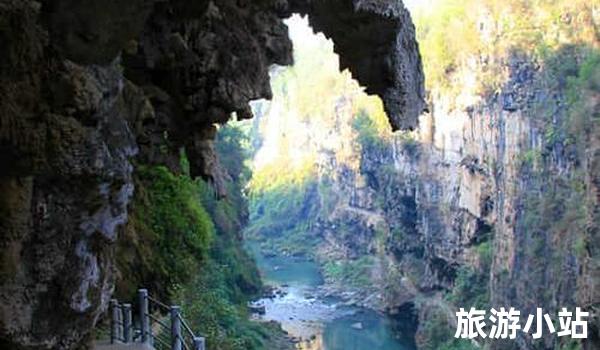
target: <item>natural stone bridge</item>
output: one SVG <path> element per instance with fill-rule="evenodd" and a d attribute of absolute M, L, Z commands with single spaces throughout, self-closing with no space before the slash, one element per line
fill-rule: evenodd
<path fill-rule="evenodd" d="M 393 129 L 416 127 L 419 114 L 425 109 L 422 65 L 411 17 L 400 0 L 273 0 L 263 1 L 219 0 L 85 0 L 1 0 L 0 5 L 0 37 L 2 41 L 0 72 L 0 189 L 0 243 L 0 347 L 15 349 L 72 349 L 84 346 L 100 315 L 105 311 L 115 283 L 115 250 L 128 216 L 128 206 L 134 192 L 133 172 L 138 163 L 178 167 L 182 148 L 189 158 L 190 174 L 212 180 L 220 196 L 226 192 L 213 141 L 219 124 L 227 122 L 234 112 L 240 119 L 252 117 L 249 101 L 273 96 L 268 80 L 271 64 L 289 65 L 293 62 L 292 46 L 284 20 L 295 13 L 309 16 L 312 27 L 334 40 L 342 69 L 348 68 L 368 93 L 380 95 Z"/>

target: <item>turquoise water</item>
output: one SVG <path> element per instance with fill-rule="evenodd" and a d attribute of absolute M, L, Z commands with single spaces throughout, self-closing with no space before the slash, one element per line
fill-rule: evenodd
<path fill-rule="evenodd" d="M 315 287 L 323 283 L 323 281 L 317 265 L 313 262 L 298 258 L 287 257 L 257 258 L 257 262 L 263 276 L 264 280 L 268 283 L 279 285 L 287 285 L 299 287 Z"/>
<path fill-rule="evenodd" d="M 318 339 L 300 348 L 314 350 L 415 350 L 414 341 L 411 336 L 399 336 L 394 330 L 394 322 L 387 317 L 370 310 L 356 307 L 337 306 L 336 300 L 318 300 L 312 296 L 316 287 L 323 283 L 317 264 L 300 258 L 286 257 L 263 257 L 257 249 L 251 249 L 255 255 L 263 277 L 269 284 L 278 285 L 288 285 L 286 296 L 275 299 L 266 299 L 260 300 L 266 307 L 265 319 L 278 321 L 292 335 L 305 339 L 314 338 Z"/>
<path fill-rule="evenodd" d="M 335 319 L 331 322 L 326 323 L 323 334 L 324 350 L 410 350 L 415 349 L 414 342 L 411 338 L 396 338 L 392 329 L 392 322 L 386 317 L 369 310 L 361 310 L 358 314 Z M 352 326 L 360 323 L 363 329 L 356 329 Z"/>

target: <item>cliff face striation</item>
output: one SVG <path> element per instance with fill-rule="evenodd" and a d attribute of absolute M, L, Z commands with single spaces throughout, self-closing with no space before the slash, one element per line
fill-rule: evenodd
<path fill-rule="evenodd" d="M 303 69 L 276 77 L 277 95 L 269 107 L 271 111 L 260 117 L 257 132 L 261 140 L 251 216 L 249 237 L 258 239 L 266 252 L 309 256 L 320 262 L 331 291 L 353 302 L 383 310 L 400 318 L 412 313 L 420 319 L 416 332 L 417 345 L 424 349 L 471 349 L 473 344 L 454 342 L 455 312 L 459 307 L 486 309 L 512 306 L 521 311 L 521 321 L 539 307 L 555 317 L 561 308 L 583 307 L 590 312 L 588 339 L 580 343 L 546 335 L 539 342 L 521 333 L 516 341 L 495 340 L 479 344 L 491 349 L 595 349 L 599 341 L 598 239 L 597 144 L 598 134 L 599 59 L 597 42 L 585 37 L 586 30 L 598 23 L 591 12 L 580 11 L 578 21 L 568 21 L 539 36 L 554 37 L 555 31 L 579 37 L 575 39 L 565 34 L 560 43 L 541 54 L 499 46 L 487 52 L 480 48 L 462 60 L 457 59 L 445 74 L 444 86 L 434 84 L 430 96 L 430 112 L 422 115 L 416 131 L 393 134 L 379 128 L 380 111 L 367 104 L 353 85 L 341 78 L 326 91 L 302 92 L 301 87 L 318 78 L 303 78 Z M 280 150 L 291 143 L 303 148 L 289 152 L 291 156 L 271 159 L 273 169 L 297 169 L 280 184 L 264 184 L 262 178 L 276 178 L 269 165 L 260 163 L 278 143 Z M 496 24 L 491 16 L 482 15 L 473 32 L 486 46 L 498 45 L 487 31 Z M 297 104 L 306 94 L 331 104 L 332 108 L 309 109 Z M 327 68 L 312 68 L 313 74 L 327 76 Z M 561 9 L 563 18 L 570 18 L 571 12 Z M 315 66 L 326 66 L 319 57 Z M 304 57 L 318 57 L 313 51 Z M 265 211 L 276 206 L 275 214 Z"/>
<path fill-rule="evenodd" d="M 443 328 L 447 339 L 453 339 L 455 311 L 458 307 L 470 308 L 513 307 L 529 316 L 539 307 L 554 315 L 563 307 L 584 306 L 594 313 L 599 303 L 596 239 L 598 232 L 598 201 L 595 182 L 597 157 L 595 141 L 598 126 L 575 130 L 581 127 L 561 87 L 547 86 L 550 67 L 542 67 L 524 55 L 514 55 L 506 65 L 510 78 L 498 93 L 485 97 L 471 96 L 477 103 L 460 109 L 443 95 L 433 98 L 432 113 L 423 116 L 415 133 L 381 136 L 364 110 L 355 115 L 357 102 L 350 93 L 337 98 L 331 124 L 315 123 L 289 114 L 287 123 L 271 120 L 271 116 L 285 114 L 286 101 L 274 100 L 269 115 L 260 117 L 264 149 L 273 149 L 273 134 L 280 134 L 282 145 L 289 138 L 313 156 L 314 167 L 289 179 L 287 186 L 296 190 L 283 190 L 284 185 L 259 188 L 253 200 L 249 236 L 259 241 L 267 253 L 311 256 L 321 263 L 331 293 L 343 296 L 351 302 L 386 311 L 400 317 L 414 311 L 420 321 L 416 340 L 423 349 L 434 349 L 441 344 L 431 340 Z M 561 344 L 558 338 L 545 337 L 546 343 L 531 341 L 531 337 L 524 336 L 516 342 L 489 342 L 498 349 L 518 349 L 559 348 Z M 598 319 L 589 319 L 589 339 L 586 344 L 591 350 L 598 339 Z M 582 133 L 576 144 L 568 140 L 570 132 Z M 266 212 L 274 203 L 283 203 L 275 213 Z M 586 102 L 593 109 L 597 108 L 595 97 Z M 289 84 L 286 91 L 294 99 L 295 93 Z"/>
<path fill-rule="evenodd" d="M 485 309 L 510 305 L 525 314 L 534 314 L 536 307 L 542 307 L 553 315 L 562 307 L 585 306 L 593 312 L 598 304 L 598 289 L 589 282 L 598 279 L 597 272 L 590 264 L 599 258 L 593 243 L 597 234 L 597 202 L 593 182 L 593 141 L 586 134 L 595 135 L 598 128 L 576 131 L 582 134 L 578 147 L 566 140 L 576 121 L 560 87 L 548 88 L 549 64 L 541 67 L 522 54 L 510 58 L 506 67 L 510 78 L 499 92 L 463 109 L 458 109 L 442 96 L 433 99 L 433 114 L 422 117 L 420 129 L 414 140 L 396 139 L 377 153 L 364 154 L 360 169 L 385 205 L 370 207 L 376 212 L 382 212 L 388 224 L 384 229 L 384 249 L 377 254 L 385 257 L 393 278 L 382 278 L 384 306 L 395 308 L 425 296 L 430 299 L 420 306 L 421 326 L 417 335 L 422 347 L 430 346 L 429 322 L 438 317 L 453 325 L 453 308 L 474 306 Z M 524 335 L 516 342 L 490 342 L 491 348 L 556 348 L 560 346 L 557 338 L 547 337 L 544 344 L 534 343 Z M 590 319 L 590 338 L 586 344 L 592 349 L 597 340 L 598 319 Z M 394 164 L 386 170 L 386 164 Z"/>
<path fill-rule="evenodd" d="M 81 346 L 111 297 L 115 278 L 114 247 L 122 226 L 127 220 L 127 207 L 134 190 L 132 179 L 134 163 L 165 164 L 174 169 L 182 146 L 190 159 L 192 174 L 211 179 L 222 194 L 221 176 L 213 144 L 217 124 L 227 123 L 234 111 L 239 119 L 250 118 L 249 100 L 271 97 L 268 69 L 271 64 L 291 64 L 291 45 L 282 19 L 297 11 L 314 15 L 316 25 L 340 44 L 339 50 L 359 80 L 384 98 L 394 127 L 412 127 L 423 105 L 423 78 L 411 20 L 399 2 L 337 1 L 203 1 L 75 1 L 65 0 L 31 1 L 1 0 L 0 5 L 0 37 L 2 41 L 0 71 L 0 200 L 2 248 L 0 258 L 0 346 L 18 349 L 69 349 Z M 379 50 L 378 60 L 369 60 L 370 50 Z M 381 41 L 371 42 L 370 33 L 381 34 Z M 353 28 L 356 23 L 364 23 L 364 29 L 340 30 Z"/>

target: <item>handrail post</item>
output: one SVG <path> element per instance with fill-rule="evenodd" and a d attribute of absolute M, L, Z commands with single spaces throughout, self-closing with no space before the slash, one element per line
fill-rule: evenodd
<path fill-rule="evenodd" d="M 115 344 L 118 338 L 118 301 L 115 299 L 111 299 L 110 301 L 111 319 L 111 323 L 110 340 L 111 344 Z"/>
<path fill-rule="evenodd" d="M 150 339 L 149 316 L 148 293 L 146 289 L 138 289 L 139 307 L 139 312 L 141 331 L 141 337 L 142 343 L 148 343 Z"/>
<path fill-rule="evenodd" d="M 172 350 L 181 350 L 182 346 L 181 345 L 182 340 L 181 333 L 180 306 L 171 306 L 171 330 Z"/>
<path fill-rule="evenodd" d="M 203 337 L 194 337 L 193 342 L 194 340 L 194 350 L 205 350 L 205 338 Z"/>
<path fill-rule="evenodd" d="M 125 343 L 130 343 L 132 340 L 132 319 L 131 304 L 123 304 L 123 310 L 122 308 L 123 316 L 123 339 Z"/>
<path fill-rule="evenodd" d="M 118 339 L 121 343 L 123 340 L 124 336 L 124 332 L 123 325 L 124 325 L 123 321 L 122 304 L 118 304 L 117 313 L 118 325 L 117 330 L 118 328 Z"/>

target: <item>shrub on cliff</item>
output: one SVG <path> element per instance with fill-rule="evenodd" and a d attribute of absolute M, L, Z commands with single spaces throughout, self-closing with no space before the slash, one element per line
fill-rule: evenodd
<path fill-rule="evenodd" d="M 215 235 L 214 225 L 209 215 L 199 201 L 199 187 L 188 176 L 172 174 L 167 168 L 160 166 L 151 167 L 139 165 L 135 175 L 136 189 L 129 222 L 124 234 L 120 239 L 117 251 L 118 266 L 121 276 L 117 286 L 117 297 L 127 300 L 133 298 L 137 287 L 145 286 L 162 298 L 167 299 L 174 288 L 189 281 L 191 276 L 196 273 L 202 261 L 206 259 L 209 246 Z"/>

